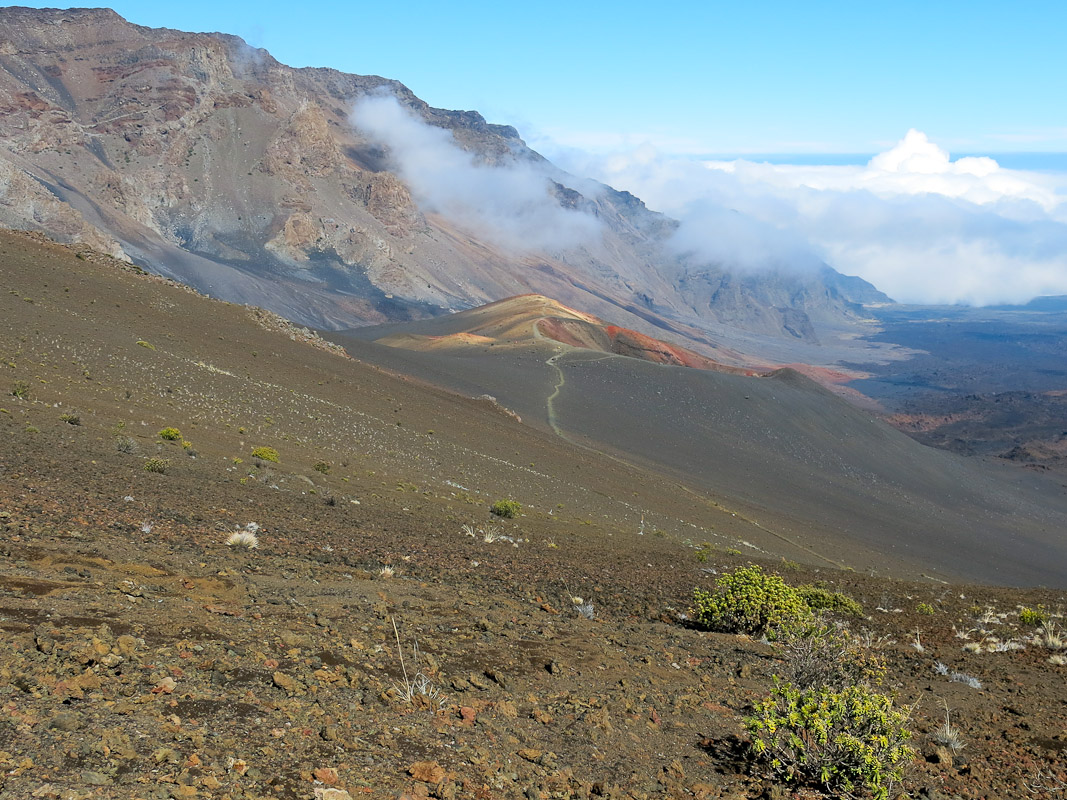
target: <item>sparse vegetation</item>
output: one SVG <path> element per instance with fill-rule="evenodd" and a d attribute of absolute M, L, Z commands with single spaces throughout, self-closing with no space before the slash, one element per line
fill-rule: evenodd
<path fill-rule="evenodd" d="M 857 601 L 845 594 L 827 589 L 821 586 L 808 584 L 797 587 L 797 591 L 808 606 L 814 611 L 827 611 L 855 617 L 863 617 L 863 608 Z"/>
<path fill-rule="evenodd" d="M 329 474 L 331 467 L 329 463 L 324 461 L 318 461 L 314 466 L 314 470 L 321 473 L 325 475 Z"/>
<path fill-rule="evenodd" d="M 170 463 L 168 459 L 156 457 L 150 457 L 145 460 L 143 467 L 144 471 L 148 472 L 161 474 L 165 473 Z"/>
<path fill-rule="evenodd" d="M 179 429 L 174 427 L 165 427 L 158 432 L 159 437 L 167 441 L 177 441 L 182 439 L 182 435 Z"/>
<path fill-rule="evenodd" d="M 148 342 L 143 340 L 138 340 L 136 343 L 137 345 L 150 350 L 154 351 L 156 350 L 155 346 Z"/>
<path fill-rule="evenodd" d="M 511 499 L 502 499 L 493 503 L 489 511 L 496 516 L 509 519 L 516 517 L 522 510 L 521 504 Z"/>
<path fill-rule="evenodd" d="M 954 754 L 961 752 L 966 746 L 960 730 L 955 726 L 951 724 L 950 717 L 950 712 L 947 703 L 945 703 L 945 722 L 935 730 L 932 736 L 933 740 L 945 747 Z"/>
<path fill-rule="evenodd" d="M 400 701 L 413 704 L 423 704 L 433 711 L 439 710 L 446 699 L 440 688 L 434 685 L 431 679 L 420 668 L 415 674 L 413 678 L 409 678 L 403 655 L 403 649 L 396 624 L 394 618 L 392 622 L 403 675 L 403 683 L 394 684 L 393 691 Z M 417 666 L 421 657 L 417 642 L 413 646 L 413 665 Z"/>
<path fill-rule="evenodd" d="M 958 672 L 952 672 L 949 677 L 949 681 L 962 683 L 974 689 L 981 690 L 983 686 L 980 680 L 966 673 Z"/>
<path fill-rule="evenodd" d="M 1067 642 L 1062 635 L 1055 621 L 1048 618 L 1041 626 L 1035 637 L 1035 641 L 1040 645 L 1051 650 L 1056 650 L 1067 649 Z"/>
<path fill-rule="evenodd" d="M 809 625 L 785 626 L 775 644 L 783 658 L 782 678 L 795 686 L 804 689 L 825 686 L 839 689 L 859 683 L 876 684 L 881 682 L 886 670 L 884 660 L 872 655 L 854 639 L 846 627 L 823 619 L 817 619 Z"/>
<path fill-rule="evenodd" d="M 81 421 L 80 414 L 76 412 L 67 412 L 60 415 L 60 420 L 68 424 L 75 426 L 81 426 Z"/>
<path fill-rule="evenodd" d="M 251 531 L 246 530 L 244 531 L 238 531 L 230 534 L 225 543 L 231 547 L 242 547 L 248 549 L 257 549 L 259 546 L 259 540 L 255 533 Z"/>
<path fill-rule="evenodd" d="M 755 754 L 768 765 L 774 776 L 787 782 L 821 787 L 839 797 L 854 797 L 866 792 L 877 798 L 890 798 L 898 795 L 905 768 L 916 753 L 908 744 L 911 734 L 907 726 L 911 710 L 896 708 L 891 699 L 862 685 L 837 689 L 826 686 L 804 690 L 779 681 L 769 696 L 756 704 L 755 713 L 746 720 Z"/>
<path fill-rule="evenodd" d="M 929 604 L 924 602 L 919 602 L 916 607 L 916 612 L 920 614 L 927 615 L 935 615 L 935 610 L 933 606 Z"/>
<path fill-rule="evenodd" d="M 22 380 L 18 380 L 13 383 L 11 391 L 11 396 L 18 398 L 24 398 L 28 396 L 30 387 L 28 382 Z"/>
<path fill-rule="evenodd" d="M 279 454 L 275 448 L 267 446 L 258 446 L 253 449 L 251 453 L 252 457 L 264 461 L 276 463 L 280 462 Z"/>
<path fill-rule="evenodd" d="M 1024 607 L 1019 610 L 1019 619 L 1021 624 L 1032 627 L 1039 627 L 1049 620 L 1049 616 L 1042 606 L 1038 605 L 1037 608 Z"/>
<path fill-rule="evenodd" d="M 779 576 L 765 573 L 758 565 L 739 568 L 720 577 L 714 592 L 694 589 L 695 620 L 703 627 L 726 632 L 763 633 L 788 625 L 804 622 L 811 618 L 810 610 L 796 589 L 787 585 Z"/>
<path fill-rule="evenodd" d="M 132 437 L 126 436 L 118 436 L 115 441 L 115 448 L 118 452 L 128 454 L 136 453 L 138 450 L 138 446 L 136 442 Z"/>

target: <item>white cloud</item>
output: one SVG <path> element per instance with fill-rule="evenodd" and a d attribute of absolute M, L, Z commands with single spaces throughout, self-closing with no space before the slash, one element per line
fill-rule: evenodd
<path fill-rule="evenodd" d="M 477 163 L 472 155 L 457 145 L 450 131 L 426 123 L 400 104 L 393 95 L 375 95 L 358 100 L 351 115 L 351 123 L 373 141 L 386 147 L 387 153 L 421 209 L 444 216 L 454 223 L 503 247 L 521 252 L 534 251 L 555 252 L 584 245 L 595 246 L 601 239 L 600 223 L 592 215 L 562 207 L 550 193 L 550 179 L 541 165 L 524 162 L 495 166 Z"/>
<path fill-rule="evenodd" d="M 860 275 L 901 302 L 970 303 L 1022 302 L 1041 294 L 1067 294 L 1067 176 L 1002 169 L 991 157 L 955 159 L 914 129 L 899 142 L 863 166 L 801 166 L 732 161 L 700 161 L 666 156 L 648 145 L 606 156 L 567 154 L 564 166 L 640 196 L 651 206 L 683 220 L 675 240 L 678 247 L 707 259 L 749 268 L 809 265 L 819 257 L 843 273 Z"/>

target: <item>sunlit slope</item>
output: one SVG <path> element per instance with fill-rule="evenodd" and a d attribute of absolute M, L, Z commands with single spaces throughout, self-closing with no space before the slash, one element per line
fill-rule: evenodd
<path fill-rule="evenodd" d="M 539 343 L 549 343 L 557 353 L 573 348 L 627 356 L 657 363 L 745 374 L 757 374 L 757 365 L 746 367 L 729 366 L 688 349 L 620 326 L 609 324 L 594 315 L 571 308 L 543 295 L 526 294 L 509 298 L 444 317 L 354 330 L 349 334 L 386 346 L 419 351 L 446 351 L 455 356 L 490 346 L 520 350 Z M 735 363 L 743 363 L 744 357 L 728 348 L 712 345 L 708 348 Z"/>

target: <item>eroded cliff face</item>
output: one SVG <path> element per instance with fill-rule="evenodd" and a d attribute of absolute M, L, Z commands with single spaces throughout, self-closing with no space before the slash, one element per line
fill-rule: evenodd
<path fill-rule="evenodd" d="M 402 85 L 379 77 L 350 75 L 327 69 L 291 69 L 235 37 L 139 27 L 108 10 L 41 10 L 5 8 L 0 15 L 0 224 L 45 231 L 65 241 L 83 241 L 219 296 L 271 308 L 303 324 L 335 328 L 448 312 L 523 292 L 540 292 L 644 330 L 700 340 L 710 323 L 814 341 L 819 319 L 847 320 L 858 312 L 841 286 L 830 287 L 817 276 L 764 276 L 761 282 L 724 279 L 728 269 L 687 269 L 662 247 L 675 225 L 627 193 L 576 183 L 528 149 L 512 127 L 487 124 L 478 113 L 431 109 Z M 581 208 L 600 220 L 603 241 L 550 254 L 508 252 L 444 217 L 422 212 L 381 148 L 367 140 L 348 120 L 356 100 L 386 89 L 424 121 L 450 131 L 457 143 L 486 165 L 523 161 L 544 165 L 557 182 L 547 190 L 563 208 Z"/>

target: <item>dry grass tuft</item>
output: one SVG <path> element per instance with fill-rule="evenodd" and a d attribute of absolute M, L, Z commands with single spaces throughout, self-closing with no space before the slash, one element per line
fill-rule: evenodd
<path fill-rule="evenodd" d="M 252 531 L 238 531 L 230 535 L 226 541 L 227 545 L 233 547 L 243 547 L 249 549 L 255 549 L 259 547 L 259 541 L 257 536 Z"/>

